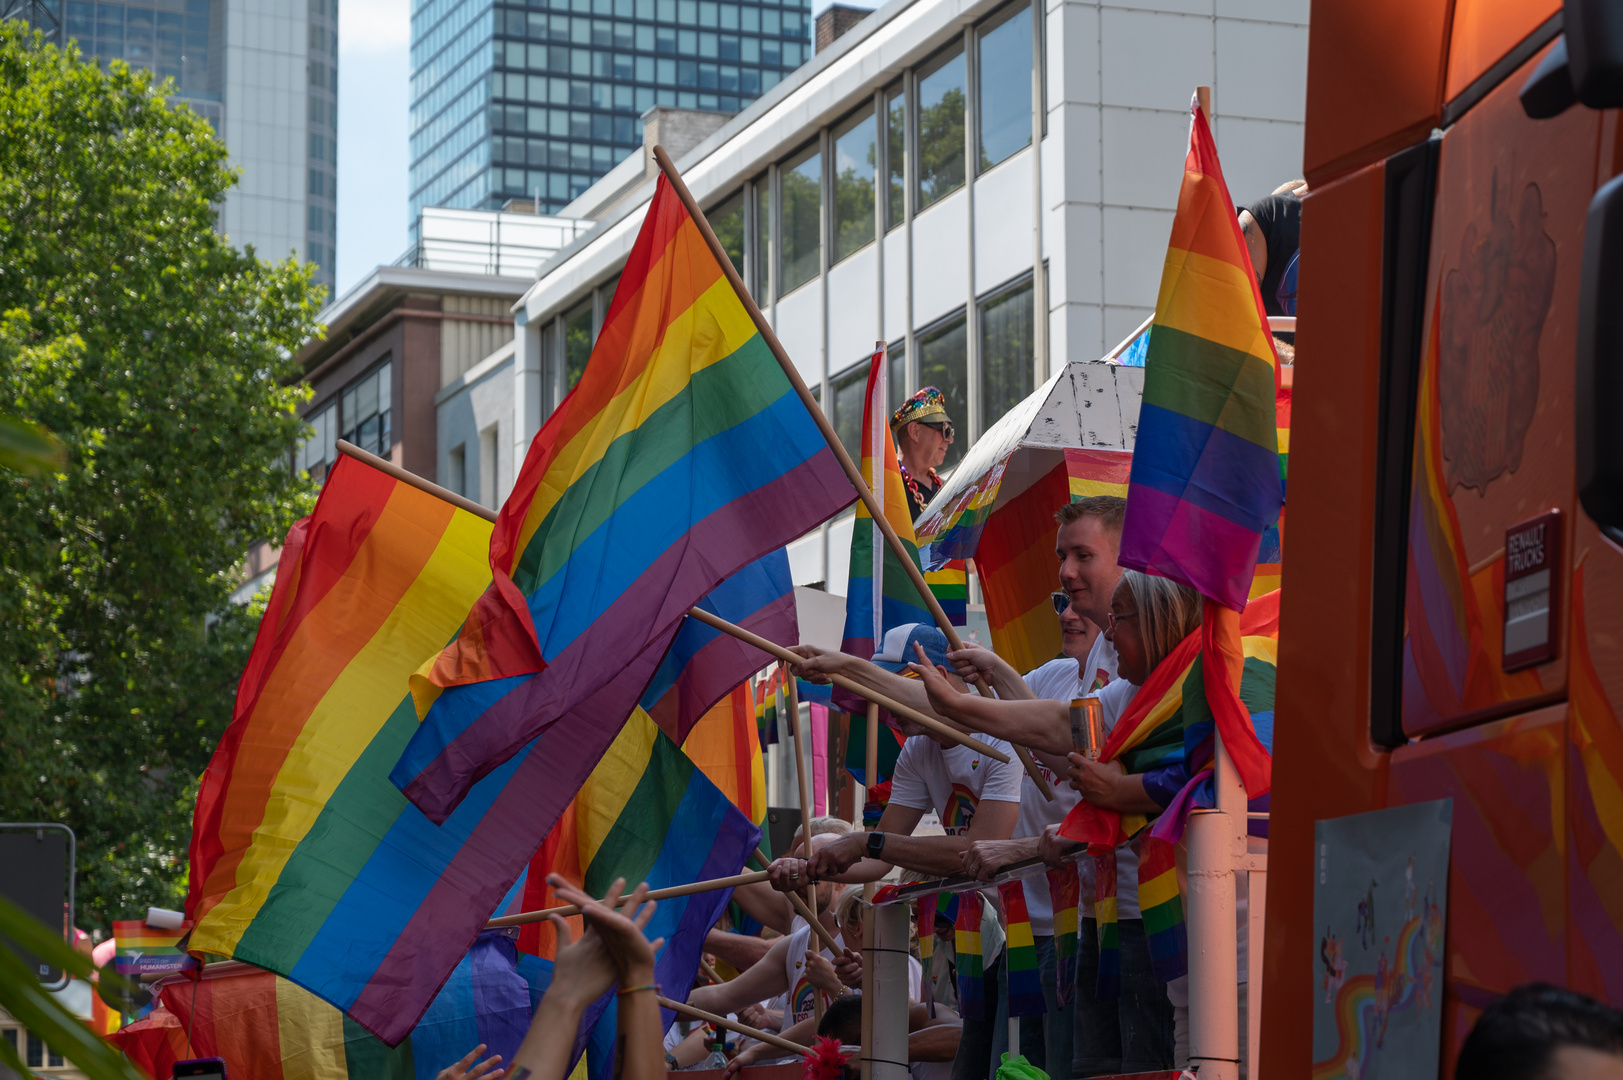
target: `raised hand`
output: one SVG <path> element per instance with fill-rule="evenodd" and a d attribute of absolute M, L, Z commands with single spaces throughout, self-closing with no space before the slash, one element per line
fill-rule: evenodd
<path fill-rule="evenodd" d="M 958 689 L 948 680 L 945 669 L 931 663 L 920 645 L 915 642 L 914 647 L 918 660 L 909 664 L 909 670 L 917 674 L 925 689 L 932 708 L 940 715 L 951 718 L 953 706 L 962 695 Z"/>
<path fill-rule="evenodd" d="M 853 989 L 860 989 L 863 971 L 863 960 L 860 952 L 847 947 L 840 956 L 835 959 L 833 965 L 836 975 L 844 985 Z"/>
<path fill-rule="evenodd" d="M 459 1061 L 441 1070 L 438 1074 L 436 1080 L 500 1080 L 504 1075 L 504 1070 L 498 1067 L 502 1060 L 501 1055 L 494 1055 L 482 1061 L 476 1061 L 487 1048 L 486 1044 L 479 1044 Z"/>
<path fill-rule="evenodd" d="M 595 900 L 557 875 L 550 875 L 548 879 L 560 899 L 579 906 L 588 929 L 578 946 L 594 935 L 613 964 L 614 974 L 623 985 L 651 981 L 655 956 L 664 942 L 663 937 L 650 942 L 644 934 L 644 929 L 655 913 L 657 902 L 644 900 L 649 888 L 645 881 L 622 899 L 625 880 L 617 878 L 602 901 Z M 555 925 L 567 926 L 559 917 L 553 916 Z M 560 942 L 564 940 L 564 932 L 560 929 Z"/>

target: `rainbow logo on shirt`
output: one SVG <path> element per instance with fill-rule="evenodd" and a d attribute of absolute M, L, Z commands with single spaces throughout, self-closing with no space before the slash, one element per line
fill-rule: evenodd
<path fill-rule="evenodd" d="M 802 976 L 797 982 L 791 997 L 791 1007 L 794 1021 L 798 1022 L 813 1016 L 815 1011 L 814 999 L 817 992 L 810 982 L 808 977 Z"/>
<path fill-rule="evenodd" d="M 978 806 L 978 800 L 966 786 L 955 783 L 941 818 L 942 827 L 948 835 L 962 835 L 969 826 Z"/>

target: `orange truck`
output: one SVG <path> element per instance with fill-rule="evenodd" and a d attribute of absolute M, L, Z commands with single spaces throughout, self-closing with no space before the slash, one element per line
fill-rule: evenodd
<path fill-rule="evenodd" d="M 1480 1011 L 1509 988 L 1534 979 L 1565 985 L 1623 1006 L 1623 469 L 1623 178 L 1623 4 L 1599 0 L 1313 0 L 1309 56 L 1297 351 L 1278 683 L 1260 1063 L 1263 1077 L 1308 1077 L 1313 1070 L 1311 1009 L 1320 985 L 1313 905 L 1315 821 L 1441 798 L 1454 799 L 1445 967 L 1436 1005 L 1442 1016 L 1441 1077 L 1451 1077 L 1459 1047 Z"/>

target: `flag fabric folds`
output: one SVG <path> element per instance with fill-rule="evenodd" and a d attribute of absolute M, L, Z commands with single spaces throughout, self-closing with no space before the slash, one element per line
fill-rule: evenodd
<path fill-rule="evenodd" d="M 478 666 L 457 659 L 480 645 L 465 632 L 426 671 L 439 696 L 424 695 L 423 722 L 392 774 L 397 785 L 433 820 L 443 820 L 477 781 L 633 666 L 646 684 L 684 613 L 735 571 L 826 520 L 856 496 L 811 413 L 778 363 L 668 179 L 661 177 L 582 379 L 536 435 L 491 537 L 490 563 L 500 599 L 523 598 L 519 617 L 532 631 L 544 669 L 527 677 L 493 669 L 481 682 L 440 678 Z M 570 790 L 612 740 L 635 698 L 622 710 L 600 709 L 595 734 L 553 747 L 558 774 L 548 782 Z"/>
<path fill-rule="evenodd" d="M 698 620 L 684 617 L 681 627 L 638 703 L 679 746 L 695 724 L 754 672 L 772 661 L 768 654 Z M 797 643 L 799 634 L 792 582 L 786 550 L 778 548 L 736 572 L 698 603 L 698 607 L 777 643 Z"/>
<path fill-rule="evenodd" d="M 888 628 L 909 623 L 935 624 L 927 604 L 883 536 L 864 503 L 857 504 L 851 540 L 845 622 L 841 651 L 869 660 Z M 909 502 L 888 424 L 889 415 L 885 408 L 886 347 L 880 344 L 871 360 L 864 407 L 860 468 L 864 480 L 879 499 L 886 518 L 916 566 L 919 562 Z"/>
<path fill-rule="evenodd" d="M 581 885 L 590 895 L 603 896 L 616 877 L 632 884 L 645 881 L 654 889 L 736 874 L 759 843 L 761 831 L 703 771 L 678 748 L 640 708 L 633 713 L 530 864 L 523 905 L 529 911 L 558 904 L 546 875 L 553 872 Z M 693 980 L 706 934 L 728 904 L 731 889 L 661 900 L 646 935 L 667 939 L 656 960 L 656 979 L 669 997 L 683 1001 Z M 615 1018 L 612 993 L 588 1012 L 576 1041 L 577 1054 L 587 1053 L 589 1075 L 595 1080 L 612 1072 L 613 1027 Z M 547 922 L 522 927 L 518 948 L 546 966 L 528 965 L 529 970 L 549 973 L 557 944 L 556 930 Z M 688 736 L 704 738 L 705 720 Z"/>
<path fill-rule="evenodd" d="M 1005 965 L 1008 998 L 1007 1007 L 1010 1017 L 1046 1014 L 1047 1007 L 1042 988 L 1036 946 L 1026 903 L 1023 882 L 1016 880 L 999 884 L 998 891 L 1003 907 L 1006 928 Z"/>
<path fill-rule="evenodd" d="M 1061 867 L 1047 869 L 1046 875 L 1050 893 L 1054 921 L 1055 981 L 1057 1003 L 1063 1006 L 1070 1002 L 1075 991 L 1079 952 L 1078 930 L 1079 926 L 1078 914 L 1081 888 L 1079 869 L 1076 863 L 1068 862 Z"/>
<path fill-rule="evenodd" d="M 981 929 L 985 900 L 979 892 L 970 891 L 956 894 L 957 904 L 954 916 L 954 937 L 959 1003 L 958 1013 L 965 1019 L 986 1020 L 986 991 Z"/>
<path fill-rule="evenodd" d="M 1185 169 L 1147 349 L 1143 394 L 1119 564 L 1169 577 L 1238 612 L 1246 606 L 1263 535 L 1276 521 L 1282 504 L 1275 411 L 1278 365 L 1261 298 L 1205 116 L 1194 104 Z"/>
<path fill-rule="evenodd" d="M 973 540 L 978 546 L 973 548 L 995 651 L 1019 671 L 1029 671 L 1059 656 L 1063 637 L 1049 596 L 1058 588 L 1055 553 L 1058 524 L 1053 514 L 1065 503 L 1096 495 L 1126 496 L 1131 454 L 1121 451 L 1067 448 L 1062 461 L 1004 505 L 989 513 L 974 532 L 960 530 L 961 543 Z"/>
<path fill-rule="evenodd" d="M 474 944 L 408 1038 L 393 1049 L 326 1002 L 285 979 L 246 965 L 213 965 L 196 980 L 170 980 L 159 989 L 159 1006 L 152 1014 L 112 1035 L 109 1039 L 153 1080 L 170 1078 L 176 1061 L 200 1057 L 224 1057 L 231 1080 L 432 1080 L 480 1043 L 509 1062 L 528 1030 L 532 1010 L 528 986 L 517 972 L 514 944 L 503 935 L 485 934 Z"/>
<path fill-rule="evenodd" d="M 764 843 L 767 836 L 767 806 L 764 758 L 753 728 L 753 705 L 751 689 L 748 682 L 741 684 L 704 714 L 686 735 L 681 750 L 760 832 Z"/>

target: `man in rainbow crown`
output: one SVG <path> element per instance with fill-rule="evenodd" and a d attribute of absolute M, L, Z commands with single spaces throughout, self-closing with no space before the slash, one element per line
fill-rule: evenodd
<path fill-rule="evenodd" d="M 947 412 L 945 395 L 935 386 L 924 386 L 892 413 L 890 427 L 896 443 L 899 464 L 908 495 L 911 517 L 916 523 L 929 501 L 941 487 L 942 479 L 936 470 L 943 463 L 955 437 L 955 429 Z"/>
<path fill-rule="evenodd" d="M 800 891 L 811 881 L 865 882 L 881 880 L 896 865 L 934 879 L 963 873 L 961 853 L 977 841 L 1009 839 L 1017 825 L 1024 772 L 1008 743 L 991 737 L 983 740 L 1010 757 L 1009 765 L 986 757 L 978 751 L 933 734 L 913 722 L 882 711 L 881 716 L 907 738 L 894 767 L 890 801 L 873 832 L 846 834 L 819 848 L 810 859 L 779 859 L 770 866 L 772 886 L 782 891 Z M 931 663 L 942 666 L 961 693 L 970 690 L 952 671 L 946 636 L 935 627 L 911 622 L 889 629 L 871 662 L 843 653 L 802 646 L 793 649 L 805 658 L 794 671 L 811 682 L 827 682 L 837 672 L 933 715 L 921 686 L 908 670 L 920 647 Z M 993 1074 L 992 1049 L 996 1029 L 998 956 L 995 948 L 983 948 L 985 1006 L 983 1019 L 965 1018 L 952 1080 L 984 1080 Z M 936 812 L 945 836 L 912 835 L 927 812 Z"/>

